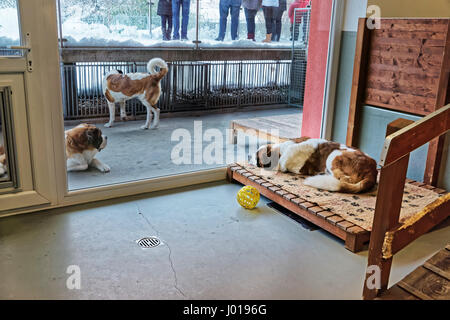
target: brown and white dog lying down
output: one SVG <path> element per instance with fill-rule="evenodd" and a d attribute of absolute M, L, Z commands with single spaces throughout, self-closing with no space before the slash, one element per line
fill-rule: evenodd
<path fill-rule="evenodd" d="M 81 124 L 71 129 L 65 131 L 65 144 L 67 164 L 67 171 L 82 171 L 88 169 L 89 165 L 103 172 L 109 172 L 111 168 L 94 157 L 95 155 L 106 147 L 107 143 L 107 137 L 102 135 L 102 133 L 100 129 L 93 125 L 85 124 Z"/>
<path fill-rule="evenodd" d="M 6 156 L 4 147 L 1 144 L 0 147 L 0 177 L 4 176 L 7 172 Z"/>
<path fill-rule="evenodd" d="M 254 157 L 249 159 L 251 163 L 259 167 L 270 168 L 284 172 L 290 172 L 303 175 L 311 175 L 304 180 L 304 184 L 310 186 L 320 189 L 331 191 L 336 191 L 352 193 L 357 193 L 369 190 L 376 184 L 377 174 L 377 166 L 376 161 L 360 150 L 348 147 L 342 144 L 321 139 L 314 139 L 304 138 L 302 142 L 298 143 L 293 141 L 289 141 L 279 144 L 265 145 L 259 148 Z"/>
<path fill-rule="evenodd" d="M 120 116 L 122 120 L 126 120 L 125 102 L 130 99 L 135 98 L 140 100 L 147 110 L 147 117 L 145 125 L 141 126 L 142 129 L 152 129 L 157 127 L 159 123 L 160 109 L 156 107 L 158 101 L 161 93 L 161 88 L 160 81 L 168 73 L 168 67 L 165 61 L 160 58 L 155 58 L 148 61 L 147 68 L 148 73 L 128 73 L 123 75 L 121 71 L 115 70 L 111 71 L 104 76 L 102 85 L 104 94 L 108 102 L 110 121 L 104 126 L 109 127 L 113 126 L 115 118 L 115 103 L 120 103 Z M 154 117 L 153 123 L 150 125 L 152 118 L 152 113 Z M 160 68 L 159 72 L 156 71 L 156 67 Z"/>

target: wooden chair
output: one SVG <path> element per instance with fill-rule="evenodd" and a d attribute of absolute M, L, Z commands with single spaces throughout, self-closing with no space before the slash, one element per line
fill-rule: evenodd
<path fill-rule="evenodd" d="M 389 278 L 393 255 L 405 247 L 410 243 L 450 216 L 450 193 L 440 197 L 438 201 L 428 206 L 418 214 L 401 225 L 399 219 L 409 157 L 411 152 L 436 138 L 443 137 L 446 132 L 450 130 L 450 104 L 388 136 L 385 141 L 380 163 L 381 167 L 379 184 L 373 223 L 370 239 L 368 258 L 368 270 L 364 284 L 363 299 L 373 299 L 388 288 Z M 381 287 L 372 289 L 367 284 L 373 274 L 373 266 L 379 266 Z"/>

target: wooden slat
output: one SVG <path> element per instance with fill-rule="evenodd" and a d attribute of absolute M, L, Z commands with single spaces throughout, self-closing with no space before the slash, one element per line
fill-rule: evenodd
<path fill-rule="evenodd" d="M 402 249 L 414 240 L 427 232 L 450 216 L 450 201 L 447 201 L 436 208 L 432 211 L 428 213 L 407 227 L 403 226 L 398 229 L 390 232 L 393 237 L 391 247 L 391 251 L 393 255 Z"/>
<path fill-rule="evenodd" d="M 426 143 L 450 130 L 450 104 L 416 122 L 400 130 L 386 138 L 381 157 L 381 165 L 386 165 L 395 161 Z"/>
<path fill-rule="evenodd" d="M 405 277 L 405 278 L 396 284 L 410 293 L 422 299 L 431 300 L 450 300 L 450 282 L 444 278 L 433 272 L 431 272 L 422 266 L 421 266 Z"/>
<path fill-rule="evenodd" d="M 349 115 L 347 129 L 346 145 L 351 146 L 357 146 L 357 136 L 360 113 L 359 107 L 364 99 L 365 85 L 365 81 L 367 69 L 370 34 L 366 27 L 367 18 L 360 18 L 358 22 L 358 29 L 354 64 L 350 102 Z"/>
<path fill-rule="evenodd" d="M 338 221 L 337 226 L 343 229 L 344 230 L 346 230 L 351 227 L 355 225 L 351 222 L 344 220 L 339 222 Z"/>
<path fill-rule="evenodd" d="M 380 19 L 380 29 L 383 30 L 401 31 L 414 32 L 445 32 L 447 26 L 446 19 L 415 19 L 406 18 L 402 19 Z"/>
<path fill-rule="evenodd" d="M 389 109 L 393 110 L 402 111 L 413 113 L 419 115 L 426 115 L 435 110 L 432 107 L 434 102 L 434 98 L 429 98 L 416 95 L 412 94 L 405 94 L 394 92 L 387 90 L 381 90 L 369 87 L 366 91 L 365 103 L 369 105 L 378 106 Z"/>
<path fill-rule="evenodd" d="M 327 217 L 326 220 L 333 224 L 334 225 L 335 225 L 339 222 L 345 221 L 344 220 L 341 216 L 337 215 L 332 215 L 334 216 Z"/>
<path fill-rule="evenodd" d="M 379 291 L 384 291 L 387 289 L 392 259 L 383 259 L 383 245 L 386 232 L 392 229 L 398 225 L 399 218 L 404 187 L 409 158 L 409 154 L 398 161 L 381 168 L 380 176 L 374 216 L 369 246 L 368 261 L 368 266 L 378 266 L 381 271 L 381 289 L 370 288 L 366 286 L 368 274 L 366 274 L 366 278 L 364 282 L 363 291 L 363 299 L 372 299 L 376 297 Z"/>

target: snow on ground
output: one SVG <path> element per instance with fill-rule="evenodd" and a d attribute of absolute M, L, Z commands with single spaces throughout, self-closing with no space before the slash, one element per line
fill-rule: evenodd
<path fill-rule="evenodd" d="M 18 17 L 16 8 L 4 8 L 0 10 L 0 46 L 16 45 L 20 44 L 19 39 L 19 34 Z"/>
<path fill-rule="evenodd" d="M 72 12 L 64 21 L 62 26 L 64 38 L 67 39 L 65 46 L 89 47 L 93 46 L 98 47 L 166 47 L 189 48 L 196 46 L 191 40 L 195 40 L 195 27 L 188 30 L 188 36 L 191 41 L 163 41 L 160 27 L 153 27 L 151 37 L 148 29 L 139 29 L 135 26 L 119 24 L 115 24 L 108 26 L 98 23 L 88 23 L 83 21 L 84 16 L 80 7 L 75 7 L 68 9 Z M 234 41 L 225 41 L 221 42 L 213 40 L 217 37 L 218 29 L 218 24 L 215 28 L 210 26 L 209 28 L 203 27 L 199 30 L 201 43 L 199 46 L 205 48 L 223 48 L 230 47 L 253 48 L 285 48 L 291 46 L 291 42 L 286 40 L 273 43 L 262 43 L 260 39 L 254 42 L 246 39 L 242 39 Z M 16 8 L 0 8 L 0 47 L 19 44 L 19 32 L 17 12 Z M 210 10 L 209 14 L 214 18 L 213 13 L 219 10 Z"/>

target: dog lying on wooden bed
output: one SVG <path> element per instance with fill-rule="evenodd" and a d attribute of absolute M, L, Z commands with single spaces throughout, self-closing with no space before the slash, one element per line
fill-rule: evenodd
<path fill-rule="evenodd" d="M 336 191 L 352 193 L 357 193 L 369 190 L 376 184 L 377 174 L 376 161 L 358 149 L 348 147 L 342 144 L 321 139 L 302 138 L 301 140 L 293 141 L 289 141 L 279 144 L 272 144 L 261 146 L 257 151 L 254 157 L 249 158 L 251 164 L 262 167 L 284 172 L 290 172 L 302 175 L 311 175 L 304 180 L 304 184 L 310 186 L 320 189 L 331 191 Z"/>

